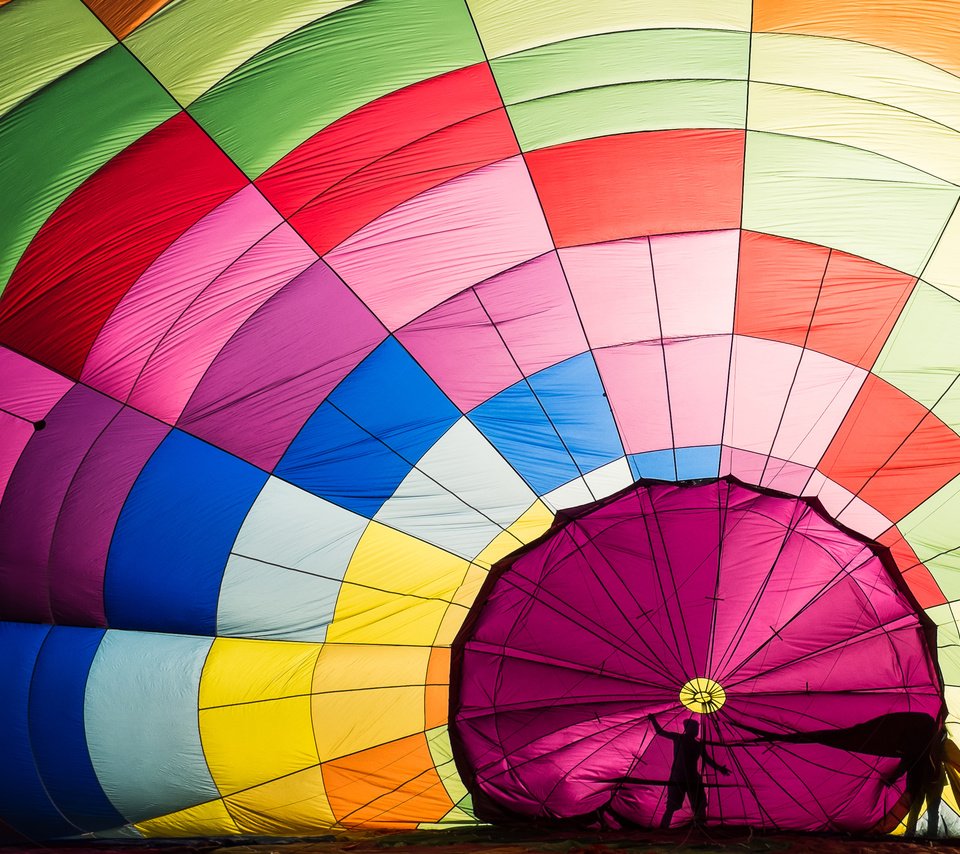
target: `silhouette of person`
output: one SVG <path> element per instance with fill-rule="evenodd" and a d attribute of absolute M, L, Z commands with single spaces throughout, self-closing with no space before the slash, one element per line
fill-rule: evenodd
<path fill-rule="evenodd" d="M 657 734 L 673 741 L 674 755 L 667 787 L 666 809 L 659 826 L 663 830 L 670 826 L 674 813 L 681 808 L 685 797 L 689 800 L 695 823 L 702 823 L 705 817 L 706 802 L 703 779 L 700 773 L 699 765 L 701 760 L 724 775 L 729 775 L 729 770 L 724 766 L 719 764 L 707 754 L 702 741 L 698 740 L 699 724 L 695 719 L 689 718 L 683 722 L 683 733 L 675 733 L 664 730 L 653 714 L 650 719 Z"/>

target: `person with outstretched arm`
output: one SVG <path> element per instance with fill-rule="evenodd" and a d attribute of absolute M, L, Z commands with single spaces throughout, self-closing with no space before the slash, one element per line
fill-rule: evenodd
<path fill-rule="evenodd" d="M 705 818 L 706 801 L 703 781 L 699 766 L 701 760 L 723 775 L 729 775 L 729 769 L 718 763 L 708 755 L 702 742 L 698 739 L 699 725 L 696 719 L 690 718 L 683 722 L 683 733 L 667 732 L 661 725 L 653 714 L 649 718 L 657 734 L 673 741 L 674 755 L 667 788 L 666 810 L 660 822 L 660 829 L 669 828 L 674 814 L 682 805 L 685 797 L 689 800 L 695 823 L 702 823 Z"/>

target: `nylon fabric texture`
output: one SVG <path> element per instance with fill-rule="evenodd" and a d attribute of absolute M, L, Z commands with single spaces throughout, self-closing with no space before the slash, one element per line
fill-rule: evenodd
<path fill-rule="evenodd" d="M 0 705 L 0 824 L 12 837 L 318 835 L 331 828 L 446 828 L 500 820 L 601 828 L 705 823 L 771 829 L 959 834 L 960 716 L 960 348 L 960 1 L 866 4 L 845 0 L 237 0 L 10 0 L 0 3 Z"/>

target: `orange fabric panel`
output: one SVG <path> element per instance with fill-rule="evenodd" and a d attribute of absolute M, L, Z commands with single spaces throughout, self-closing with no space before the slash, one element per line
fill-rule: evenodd
<path fill-rule="evenodd" d="M 916 282 L 916 278 L 862 258 L 835 251 L 830 256 L 807 347 L 865 368 L 870 368 L 879 354 Z"/>
<path fill-rule="evenodd" d="M 368 826 L 412 829 L 420 822 L 435 822 L 452 809 L 453 805 L 434 766 L 425 734 L 414 735 L 322 764 L 324 785 L 331 808 L 339 823 L 349 827 Z"/>
<path fill-rule="evenodd" d="M 724 129 L 653 131 L 615 135 L 581 140 L 530 152 L 524 155 L 557 248 L 639 236 L 735 228 L 740 226 L 745 131 Z"/>
<path fill-rule="evenodd" d="M 818 467 L 825 475 L 854 493 L 892 520 L 898 521 L 960 472 L 960 437 L 919 403 L 871 373 L 867 379 Z"/>
<path fill-rule="evenodd" d="M 825 269 L 829 252 L 827 248 L 794 240 L 744 230 L 741 234 L 735 322 L 736 334 L 775 340 L 799 346 L 803 346 Z"/>
<path fill-rule="evenodd" d="M 86 4 L 102 22 L 118 39 L 122 39 L 172 0 L 86 0 Z"/>
<path fill-rule="evenodd" d="M 865 42 L 913 56 L 954 73 L 960 73 L 960 0 L 913 0 L 909 2 L 867 2 L 863 0 L 755 0 L 753 8 L 753 29 L 760 32 L 771 31 L 800 33 Z"/>
<path fill-rule="evenodd" d="M 927 609 L 939 605 L 946 604 L 947 600 L 929 570 L 924 565 L 896 526 L 893 526 L 877 538 L 877 542 L 886 547 L 896 563 L 908 587 L 913 594 L 921 608 Z"/>
<path fill-rule="evenodd" d="M 741 240 L 735 332 L 779 341 L 809 348 L 865 368 L 872 366 L 916 283 L 916 278 L 866 259 L 795 240 L 744 231 Z"/>
<path fill-rule="evenodd" d="M 451 652 L 450 648 L 434 647 L 431 652 L 427 672 L 425 692 L 425 728 L 430 729 L 447 723 L 449 702 L 449 687 Z"/>

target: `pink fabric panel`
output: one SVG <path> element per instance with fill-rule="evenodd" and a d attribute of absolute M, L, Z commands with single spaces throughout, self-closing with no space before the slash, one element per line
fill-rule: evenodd
<path fill-rule="evenodd" d="M 233 334 L 263 303 L 317 259 L 316 255 L 289 226 L 283 225 L 273 231 L 234 263 L 195 299 L 176 321 L 155 349 L 134 387 L 129 401 L 132 405 L 168 423 L 176 422 L 206 369 Z"/>
<path fill-rule="evenodd" d="M 760 454 L 724 446 L 721 459 L 721 474 L 730 474 L 747 483 L 774 489 L 790 494 L 800 495 L 811 475 L 812 468 Z"/>
<path fill-rule="evenodd" d="M 28 442 L 35 432 L 32 422 L 10 415 L 5 412 L 0 412 L 0 435 L 2 439 L 0 443 L 0 500 L 2 500 L 3 494 L 12 472 Z"/>
<path fill-rule="evenodd" d="M 836 433 L 866 378 L 867 371 L 816 351 L 807 350 L 803 353 L 773 450 L 775 456 L 815 467 Z"/>
<path fill-rule="evenodd" d="M 477 286 L 476 291 L 481 303 L 489 314 L 524 375 L 528 376 L 587 350 L 588 346 L 557 253 L 551 252 L 499 275 Z"/>
<path fill-rule="evenodd" d="M 663 361 L 663 352 L 660 341 L 630 344 L 594 351 L 594 355 L 626 453 L 631 454 L 663 449 L 672 447 L 672 440 Z"/>
<path fill-rule="evenodd" d="M 121 300 L 98 335 L 84 365 L 80 379 L 122 402 L 127 400 L 142 370 L 164 337 L 196 298 L 259 240 L 283 221 L 254 186 L 247 186 L 198 222 L 172 244 L 146 271 Z"/>
<path fill-rule="evenodd" d="M 570 248 L 560 250 L 561 260 L 591 347 L 598 348 L 633 342 L 659 339 L 660 335 L 649 248 L 646 237 Z"/>
<path fill-rule="evenodd" d="M 735 336 L 724 439 L 724 444 L 766 455 L 770 453 L 791 384 L 802 352 L 800 348 L 765 340 Z"/>
<path fill-rule="evenodd" d="M 396 333 L 397 338 L 462 412 L 468 411 L 521 379 L 521 373 L 472 288 L 438 305 Z"/>
<path fill-rule="evenodd" d="M 524 161 L 519 156 L 485 167 L 425 192 L 391 210 L 363 228 L 328 253 L 324 259 L 392 331 L 469 286 L 554 248 Z"/>
<path fill-rule="evenodd" d="M 664 338 L 732 332 L 739 249 L 739 230 L 720 231 L 652 237 L 651 242 L 662 333 Z"/>
<path fill-rule="evenodd" d="M 817 497 L 830 515 L 842 524 L 869 538 L 877 538 L 885 531 L 890 528 L 893 523 L 874 508 L 861 499 L 854 497 L 851 492 L 818 472 L 813 473 L 803 495 Z"/>
<path fill-rule="evenodd" d="M 43 419 L 74 384 L 72 380 L 6 348 L 0 346 L 0 409 L 31 422 Z"/>
<path fill-rule="evenodd" d="M 674 433 L 674 447 L 686 447 L 721 444 L 730 350 L 730 334 L 706 337 L 668 340 L 664 342 L 668 380 L 669 401 Z"/>

